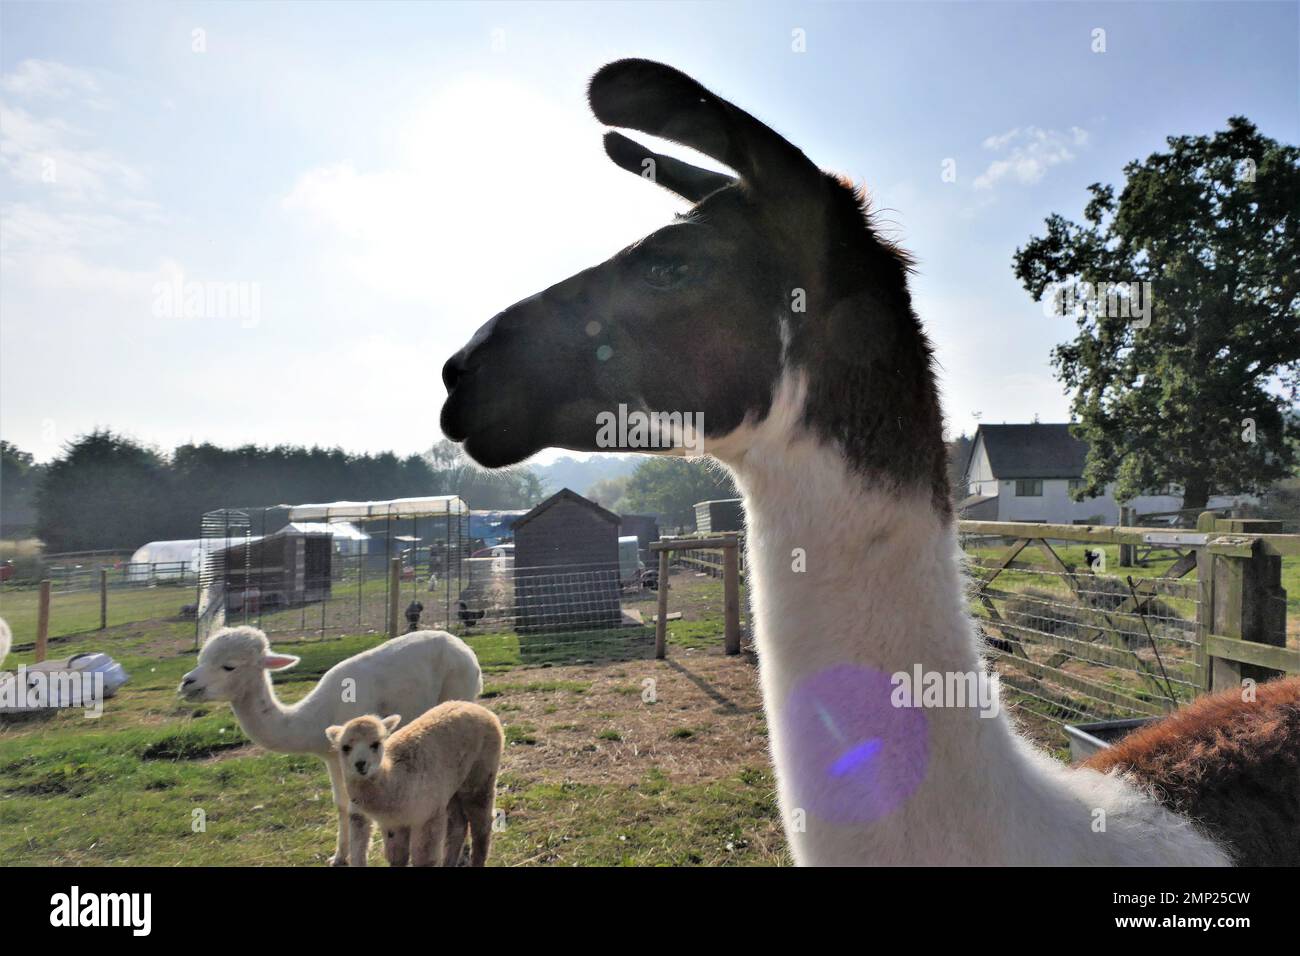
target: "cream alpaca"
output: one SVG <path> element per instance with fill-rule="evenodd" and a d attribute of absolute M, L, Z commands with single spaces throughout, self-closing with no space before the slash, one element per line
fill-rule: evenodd
<path fill-rule="evenodd" d="M 275 752 L 315 754 L 326 763 L 338 816 L 338 839 L 332 865 L 347 865 L 350 835 L 360 840 L 363 861 L 370 831 L 349 827 L 343 771 L 324 736 L 325 727 L 367 713 L 400 711 L 418 713 L 447 700 L 473 700 L 482 690 L 481 672 L 474 652 L 460 639 L 444 632 L 424 631 L 403 636 L 344 660 L 330 669 L 304 699 L 287 707 L 274 694 L 270 672 L 294 667 L 299 658 L 272 652 L 264 633 L 248 626 L 221 630 L 203 645 L 197 667 L 184 676 L 178 692 L 188 700 L 228 700 L 244 732 L 258 745 Z"/>
<path fill-rule="evenodd" d="M 12 636 L 10 628 L 4 620 L 0 618 L 0 663 L 2 663 L 7 655 L 12 644 Z"/>
<path fill-rule="evenodd" d="M 344 768 L 353 826 L 352 864 L 364 865 L 364 845 L 358 838 L 368 816 L 380 825 L 387 837 L 386 854 L 390 863 L 401 862 L 408 840 L 411 865 L 456 865 L 468 823 L 471 839 L 471 866 L 484 866 L 489 851 L 494 811 L 495 786 L 504 740 L 501 724 L 492 712 L 474 703 L 455 701 L 438 705 L 394 734 L 401 715 L 356 717 L 343 726 L 331 726 L 324 732 Z"/>

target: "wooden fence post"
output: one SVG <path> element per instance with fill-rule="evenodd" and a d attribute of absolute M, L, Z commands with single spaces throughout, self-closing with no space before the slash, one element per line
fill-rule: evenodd
<path fill-rule="evenodd" d="M 1209 555 L 1211 566 L 1209 587 L 1212 610 L 1208 618 L 1214 636 L 1259 644 L 1286 647 L 1286 592 L 1281 586 L 1281 556 L 1265 554 L 1257 541 L 1250 541 L 1248 553 L 1238 554 L 1213 553 Z M 1263 681 L 1279 675 L 1276 669 L 1215 655 L 1210 652 L 1210 691 L 1242 686 L 1243 679 Z M 1281 522 L 1250 519 L 1220 519 L 1215 522 L 1215 531 L 1221 535 L 1247 535 L 1280 532 Z"/>
<path fill-rule="evenodd" d="M 724 646 L 726 655 L 734 655 L 740 653 L 739 598 L 739 577 L 738 544 L 734 539 L 723 550 L 724 604 Z"/>
<path fill-rule="evenodd" d="M 108 601 L 108 572 L 106 568 L 100 568 L 100 624 L 99 629 L 103 630 L 107 628 Z"/>
<path fill-rule="evenodd" d="M 659 551 L 658 592 L 658 611 L 655 636 L 655 659 L 666 659 L 666 637 L 668 605 L 669 570 L 669 551 L 665 549 Z"/>
<path fill-rule="evenodd" d="M 400 632 L 399 625 L 400 584 L 402 561 L 400 557 L 393 557 L 390 562 L 389 587 L 388 632 L 389 638 L 396 638 Z"/>
<path fill-rule="evenodd" d="M 48 578 L 40 582 L 37 629 L 35 645 L 35 659 L 38 664 L 46 659 L 50 616 L 51 582 Z"/>

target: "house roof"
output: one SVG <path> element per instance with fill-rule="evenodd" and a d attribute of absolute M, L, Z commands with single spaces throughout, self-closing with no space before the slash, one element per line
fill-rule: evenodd
<path fill-rule="evenodd" d="M 566 487 L 540 503 L 514 522 L 513 527 L 516 530 L 562 500 L 570 500 L 580 504 L 590 509 L 606 520 L 616 525 L 620 523 L 620 518 L 615 514 Z"/>
<path fill-rule="evenodd" d="M 999 479 L 1030 478 L 1078 478 L 1082 476 L 1089 445 L 1070 434 L 1068 424 L 1031 424 L 980 425 L 968 453 L 965 470 L 968 475 L 977 448 L 982 442 L 988 456 L 993 477 Z"/>

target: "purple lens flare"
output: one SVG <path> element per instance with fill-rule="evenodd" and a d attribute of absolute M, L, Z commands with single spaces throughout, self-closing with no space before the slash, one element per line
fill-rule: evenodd
<path fill-rule="evenodd" d="M 889 674 L 859 665 L 837 665 L 804 678 L 790 693 L 787 706 L 789 739 L 784 747 L 795 763 L 792 798 L 794 807 L 832 823 L 855 824 L 876 821 L 897 810 L 920 786 L 929 768 L 928 718 L 922 708 L 896 707 L 891 700 L 893 685 Z"/>

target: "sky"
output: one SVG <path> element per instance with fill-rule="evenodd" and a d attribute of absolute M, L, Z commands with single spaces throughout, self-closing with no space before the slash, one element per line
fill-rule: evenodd
<path fill-rule="evenodd" d="M 1072 336 L 1071 320 L 1046 315 L 1013 278 L 1012 257 L 1054 211 L 1078 220 L 1091 182 L 1122 183 L 1122 165 L 1161 149 L 1168 134 L 1210 134 L 1243 113 L 1274 139 L 1300 143 L 1297 3 L 1122 3 L 538 4 L 364 3 L 96 4 L 0 3 L 0 435 L 45 462 L 77 435 L 105 426 L 166 450 L 184 442 L 317 444 L 357 451 L 421 452 L 440 438 L 441 364 L 498 310 L 606 257 L 668 221 L 685 204 L 610 165 L 584 98 L 586 79 L 605 62 L 628 55 L 670 62 L 775 127 L 818 163 L 863 182 L 894 237 L 918 257 L 914 304 L 936 344 L 950 435 L 986 422 L 1067 421 L 1069 400 L 1051 374 L 1050 348 Z"/>

